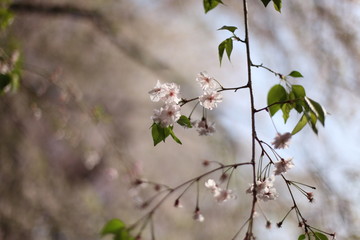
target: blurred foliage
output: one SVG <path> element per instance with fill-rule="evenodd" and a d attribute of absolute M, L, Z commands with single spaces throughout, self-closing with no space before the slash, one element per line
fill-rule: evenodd
<path fill-rule="evenodd" d="M 207 140 L 192 141 L 196 134 L 188 136 L 180 132 L 178 137 L 185 141 L 180 151 L 176 143 L 170 147 L 159 145 L 165 153 L 155 150 L 148 138 L 149 109 L 147 92 L 158 78 L 180 82 L 191 91 L 193 83 L 186 85 L 193 73 L 211 65 L 218 68 L 216 45 L 220 40 L 208 33 L 223 25 L 209 27 L 206 19 L 196 15 L 203 7 L 201 1 L 159 1 L 149 5 L 144 1 L 89 1 L 85 0 L 67 1 L 22 1 L 1 1 L 0 20 L 2 30 L 0 36 L 1 91 L 0 102 L 0 197 L 0 239 L 99 239 L 99 231 L 106 221 L 118 215 L 130 222 L 142 215 L 138 208 L 152 189 L 132 186 L 134 179 L 145 177 L 175 184 L 202 171 L 201 161 L 205 158 L 234 162 L 235 156 L 243 156 L 247 149 L 237 140 L 221 136 Z M 309 63 L 316 62 L 318 67 L 311 75 L 315 89 L 325 85 L 322 97 L 333 110 L 340 109 L 346 119 L 358 119 L 355 115 L 357 107 L 350 104 L 360 87 L 358 62 L 360 55 L 356 11 L 360 7 L 356 1 L 288 1 L 281 9 L 285 21 L 274 17 L 275 11 L 263 11 L 264 5 L 259 1 L 250 1 L 252 29 L 257 38 L 266 42 L 260 50 L 265 53 L 264 62 L 276 67 L 280 60 L 285 70 L 298 65 L 293 50 L 298 48 Z M 248 208 L 244 203 L 221 211 L 213 207 L 212 202 L 205 201 L 202 208 L 208 210 L 206 228 L 193 224 L 192 218 L 167 206 L 156 219 L 159 233 L 166 239 L 225 239 L 234 232 L 237 219 L 241 218 L 241 208 Z M 320 222 L 327 222 L 330 228 L 341 225 L 344 239 L 357 239 L 358 218 L 355 209 L 356 199 L 343 193 L 310 162 L 311 169 L 315 173 L 304 177 L 318 182 L 327 206 L 326 212 L 311 208 L 311 214 Z M 287 36 L 292 35 L 291 42 L 280 34 L 279 21 L 285 22 Z M 225 17 L 237 19 L 241 8 L 234 3 L 234 16 L 229 15 Z M 336 161 L 330 145 L 326 159 Z M 345 186 L 350 186 L 358 174 L 354 173 Z M 184 205 L 192 206 L 193 198 L 184 199 Z M 34 8 L 20 8 L 21 4 L 33 4 Z M 278 207 L 280 216 L 282 207 L 288 203 L 280 202 Z M 209 49 L 213 49 L 213 61 L 206 54 L 212 55 Z M 18 47 L 12 47 L 14 40 L 19 42 Z M 221 216 L 224 225 L 218 224 Z M 52 4 L 62 8 L 51 8 Z M 70 12 L 66 6 L 73 6 Z M 335 167 L 327 162 L 329 168 Z M 212 4 L 219 1 L 207 1 Z"/>

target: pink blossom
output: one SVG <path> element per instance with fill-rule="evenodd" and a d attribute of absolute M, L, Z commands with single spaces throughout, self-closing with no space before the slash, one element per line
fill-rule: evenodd
<path fill-rule="evenodd" d="M 215 134 L 215 123 L 208 124 L 206 119 L 203 118 L 203 119 L 199 121 L 199 120 L 192 122 L 192 124 L 196 129 L 200 136 L 208 136 L 213 134 L 214 132 Z"/>
<path fill-rule="evenodd" d="M 197 76 L 196 81 L 198 81 L 204 91 L 213 90 L 215 90 L 217 86 L 217 84 L 216 80 L 212 77 L 208 76 L 206 72 L 201 72 L 198 74 L 198 78 Z"/>
<path fill-rule="evenodd" d="M 275 169 L 274 168 L 274 173 L 275 175 L 279 175 L 283 173 L 285 173 L 294 166 L 293 161 L 292 163 L 292 158 L 286 160 L 282 159 L 281 160 L 281 161 L 274 163 Z"/>
<path fill-rule="evenodd" d="M 202 96 L 199 97 L 200 104 L 205 108 L 211 110 L 217 107 L 217 103 L 223 102 L 222 101 L 223 97 L 222 96 L 219 92 L 215 91 L 205 91 Z"/>
<path fill-rule="evenodd" d="M 180 117 L 181 115 L 180 110 L 180 106 L 176 104 L 169 105 L 167 104 L 165 105 L 159 109 L 155 109 L 154 111 L 154 115 L 152 116 L 152 120 L 156 123 L 160 124 L 163 127 L 167 127 L 174 124 Z"/>
<path fill-rule="evenodd" d="M 280 134 L 278 133 L 276 137 L 275 137 L 273 142 L 272 143 L 276 149 L 282 149 L 287 148 L 290 140 L 292 136 L 291 133 L 287 132 L 288 133 Z"/>

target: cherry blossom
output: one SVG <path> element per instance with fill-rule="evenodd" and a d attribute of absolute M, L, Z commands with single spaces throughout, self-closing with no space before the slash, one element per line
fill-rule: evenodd
<path fill-rule="evenodd" d="M 204 216 L 199 212 L 201 211 L 197 210 L 194 212 L 193 219 L 197 221 L 202 222 L 204 221 Z"/>
<path fill-rule="evenodd" d="M 174 103 L 178 103 L 181 101 L 180 94 L 180 88 L 177 84 L 173 83 L 167 83 L 161 84 L 159 80 L 158 79 L 157 83 L 154 88 L 150 91 L 149 92 L 151 101 L 156 102 L 160 101 L 161 100 L 168 104 Z"/>
<path fill-rule="evenodd" d="M 282 149 L 287 148 L 292 135 L 290 134 L 292 133 L 286 132 L 288 133 L 280 134 L 278 133 L 274 140 L 271 144 L 273 144 L 276 149 Z"/>
<path fill-rule="evenodd" d="M 292 158 L 286 160 L 282 159 L 281 160 L 281 161 L 274 163 L 275 169 L 274 168 L 274 173 L 275 175 L 279 175 L 283 173 L 285 173 L 294 166 L 293 161 L 292 163 Z"/>
<path fill-rule="evenodd" d="M 203 107 L 207 109 L 212 110 L 212 109 L 217 107 L 217 103 L 223 102 L 222 101 L 223 97 L 222 97 L 221 93 L 220 93 L 216 91 L 205 91 L 199 98 L 200 103 Z"/>
<path fill-rule="evenodd" d="M 213 179 L 208 179 L 205 183 L 205 187 L 209 189 L 213 195 L 213 196 L 218 203 L 221 203 L 227 201 L 227 200 L 236 198 L 234 194 L 233 196 L 232 190 L 227 189 L 223 189 L 219 187 Z"/>
<path fill-rule="evenodd" d="M 260 200 L 266 201 L 271 200 L 275 200 L 278 196 L 276 189 L 273 187 L 273 183 L 275 179 L 274 176 L 271 176 L 262 181 L 258 180 L 256 183 L 256 188 L 257 198 Z M 247 190 L 246 192 L 248 193 L 252 193 L 254 189 L 254 185 L 252 183 L 251 185 Z"/>
<path fill-rule="evenodd" d="M 193 121 L 192 124 L 196 129 L 200 136 L 209 136 L 215 133 L 215 124 L 213 121 L 210 125 L 208 124 L 206 119 L 204 117 L 203 119 L 199 121 L 200 120 Z"/>
<path fill-rule="evenodd" d="M 204 91 L 213 90 L 215 90 L 217 86 L 218 83 L 216 81 L 213 77 L 208 76 L 206 72 L 201 72 L 198 74 L 198 78 L 197 76 L 196 81 L 198 81 Z"/>
<path fill-rule="evenodd" d="M 151 117 L 154 122 L 159 124 L 163 127 L 167 127 L 174 124 L 180 117 L 181 115 L 180 110 L 180 106 L 176 104 L 167 104 L 165 105 L 159 109 L 155 109 L 154 111 L 154 115 Z"/>

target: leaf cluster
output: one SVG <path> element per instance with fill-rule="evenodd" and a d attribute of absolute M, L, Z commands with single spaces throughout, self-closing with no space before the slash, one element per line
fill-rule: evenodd
<path fill-rule="evenodd" d="M 276 11 L 281 12 L 282 4 L 282 0 L 265 0 L 261 0 L 265 7 L 267 7 L 268 4 L 272 1 L 275 9 Z"/>
<path fill-rule="evenodd" d="M 169 136 L 171 136 L 175 142 L 179 143 L 177 144 L 182 144 L 182 143 L 179 138 L 177 138 L 173 130 L 173 126 L 163 127 L 159 124 L 157 123 L 153 123 L 153 125 L 151 127 L 152 131 L 152 135 L 154 146 L 161 142 L 165 142 L 166 138 Z M 192 128 L 192 126 L 189 118 L 183 115 L 182 115 L 177 122 L 180 125 L 187 128 Z"/>
<path fill-rule="evenodd" d="M 135 238 L 131 236 L 131 235 L 128 228 L 126 228 L 126 226 L 124 222 L 119 219 L 113 219 L 109 221 L 105 224 L 105 225 L 101 231 L 101 236 L 109 235 L 113 235 L 113 240 L 135 240 Z"/>
<path fill-rule="evenodd" d="M 326 113 L 323 107 L 317 102 L 313 100 L 306 96 L 306 92 L 303 86 L 299 85 L 288 85 L 287 89 L 280 84 L 277 84 L 272 87 L 268 93 L 267 100 L 269 113 L 272 118 L 280 109 L 283 114 L 285 124 L 290 116 L 290 112 L 293 110 L 302 115 L 296 126 L 294 128 L 291 133 L 293 135 L 297 133 L 302 130 L 307 123 L 316 134 L 318 133 L 317 127 L 316 125 L 318 121 L 324 126 L 325 124 L 325 115 Z M 302 77 L 301 73 L 294 71 L 286 76 L 298 77 Z"/>
<path fill-rule="evenodd" d="M 298 238 L 298 240 L 305 240 L 307 236 L 308 238 L 308 240 L 328 240 L 328 238 L 325 234 L 318 232 L 312 232 L 306 235 L 307 234 L 301 234 Z"/>

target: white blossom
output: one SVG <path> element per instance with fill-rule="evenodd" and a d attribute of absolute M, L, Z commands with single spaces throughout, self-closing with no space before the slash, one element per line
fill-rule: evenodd
<path fill-rule="evenodd" d="M 275 200 L 278 196 L 276 189 L 273 187 L 273 183 L 275 179 L 274 176 L 272 176 L 262 181 L 258 180 L 256 183 L 256 185 L 255 189 L 257 194 L 257 198 L 260 200 L 266 201 L 271 200 Z M 245 191 L 248 193 L 252 193 L 254 189 L 254 185 L 252 183 L 251 186 Z"/>
<path fill-rule="evenodd" d="M 167 127 L 174 124 L 179 119 L 181 115 L 180 110 L 180 106 L 176 104 L 165 104 L 164 106 L 159 109 L 155 109 L 154 111 L 154 115 L 152 116 L 152 120 L 156 123 L 160 124 L 163 127 Z"/>
<path fill-rule="evenodd" d="M 180 88 L 177 84 L 173 83 L 167 83 L 161 84 L 159 80 L 158 79 L 157 83 L 154 88 L 150 91 L 149 92 L 151 101 L 156 102 L 160 101 L 161 100 L 168 104 L 174 103 L 178 103 L 181 101 L 180 94 Z"/>
<path fill-rule="evenodd" d="M 155 86 L 152 90 L 148 92 L 150 95 L 150 97 L 151 101 L 156 102 L 160 101 L 160 99 L 161 99 L 165 96 L 165 92 L 162 86 L 162 85 L 158 79 L 156 86 L 155 84 Z"/>
<path fill-rule="evenodd" d="M 180 88 L 177 84 L 173 83 L 166 83 L 162 85 L 164 86 L 163 87 L 165 94 L 164 98 L 163 96 L 163 101 L 166 103 L 178 103 L 181 101 L 180 92 Z"/>
<path fill-rule="evenodd" d="M 227 201 L 227 200 L 236 198 L 236 197 L 232 192 L 232 190 L 227 189 L 223 189 L 219 187 L 213 179 L 208 179 L 205 183 L 205 187 L 209 189 L 213 195 L 213 196 L 218 203 L 221 203 Z"/>
<path fill-rule="evenodd" d="M 202 222 L 204 221 L 204 217 L 200 212 L 199 210 L 198 210 L 194 212 L 193 219 L 197 221 Z"/>
<path fill-rule="evenodd" d="M 282 149 L 287 148 L 290 140 L 292 136 L 291 133 L 287 132 L 288 133 L 280 134 L 278 133 L 276 137 L 275 137 L 273 142 L 272 143 L 276 149 Z"/>
<path fill-rule="evenodd" d="M 201 120 L 197 120 L 192 122 L 192 124 L 196 129 L 200 136 L 209 136 L 216 132 L 215 127 L 215 123 L 213 122 L 210 124 L 208 124 L 206 119 L 204 118 Z"/>
<path fill-rule="evenodd" d="M 203 107 L 207 109 L 212 110 L 212 109 L 217 107 L 217 103 L 223 102 L 222 101 L 223 97 L 222 97 L 221 93 L 220 93 L 216 91 L 205 91 L 199 98 L 200 103 Z"/>
<path fill-rule="evenodd" d="M 205 187 L 209 189 L 213 195 L 217 195 L 219 191 L 219 189 L 220 189 L 216 183 L 213 179 L 208 179 L 205 183 Z"/>
<path fill-rule="evenodd" d="M 279 175 L 283 173 L 285 173 L 294 166 L 293 161 L 292 163 L 292 158 L 286 160 L 282 159 L 281 160 L 281 161 L 274 163 L 275 169 L 274 168 L 274 173 L 275 175 Z"/>
<path fill-rule="evenodd" d="M 218 83 L 216 81 L 213 77 L 208 76 L 206 72 L 200 72 L 197 77 L 196 80 L 201 86 L 204 91 L 213 90 L 215 90 L 217 86 Z"/>

